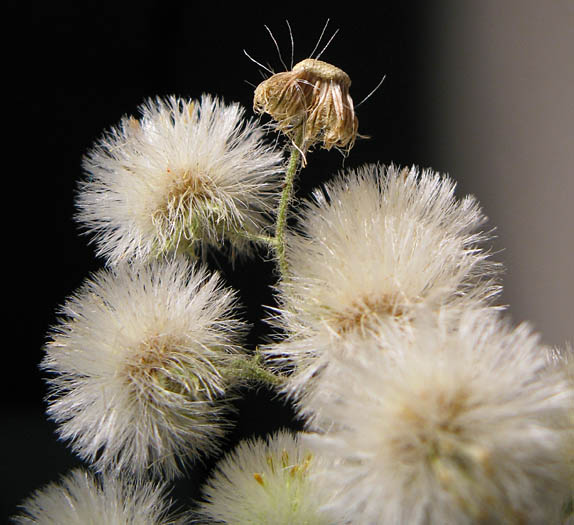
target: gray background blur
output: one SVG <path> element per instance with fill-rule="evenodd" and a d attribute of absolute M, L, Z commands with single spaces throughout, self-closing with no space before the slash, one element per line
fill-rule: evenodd
<path fill-rule="evenodd" d="M 476 195 L 497 232 L 495 249 L 503 251 L 494 257 L 506 264 L 503 299 L 514 322 L 530 321 L 545 343 L 559 346 L 574 338 L 574 0 L 496 0 L 466 1 L 448 0 L 432 5 L 429 23 L 438 43 L 433 63 L 437 69 L 427 72 L 431 88 L 429 96 L 429 133 L 436 169 L 450 173 L 464 192 Z"/>

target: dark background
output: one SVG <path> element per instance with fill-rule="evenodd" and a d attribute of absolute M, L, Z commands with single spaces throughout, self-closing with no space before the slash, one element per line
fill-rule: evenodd
<path fill-rule="evenodd" d="M 5 289 L 17 291 L 6 306 L 10 314 L 5 320 L 4 356 L 8 361 L 3 370 L 5 392 L 2 398 L 0 521 L 5 520 L 29 493 L 64 474 L 80 461 L 55 436 L 54 425 L 44 417 L 46 388 L 38 368 L 48 329 L 55 323 L 57 309 L 88 275 L 104 265 L 72 219 L 75 188 L 81 174 L 81 157 L 104 130 L 117 123 L 124 114 L 134 114 L 145 98 L 173 94 L 194 99 L 205 92 L 243 103 L 251 116 L 253 86 L 263 80 L 262 71 L 242 51 L 279 72 L 284 69 L 264 24 L 271 29 L 288 64 L 291 52 L 287 18 L 293 31 L 295 63 L 309 56 L 327 19 L 331 18 L 321 48 L 336 29 L 341 29 L 321 58 L 342 68 L 353 78 L 351 93 L 357 105 L 386 74 L 382 87 L 357 110 L 361 132 L 372 138 L 359 141 L 346 160 L 337 151 L 313 153 L 298 185 L 298 196 L 303 196 L 342 167 L 354 167 L 366 162 L 390 162 L 428 166 L 434 164 L 425 129 L 430 94 L 423 89 L 425 77 L 434 69 L 431 48 L 432 32 L 423 3 L 393 2 L 378 5 L 376 11 L 350 6 L 330 10 L 293 7 L 292 11 L 255 6 L 235 10 L 220 2 L 177 3 L 141 1 L 130 11 L 104 7 L 63 10 L 42 8 L 10 12 L 6 19 L 16 32 L 4 66 L 8 73 L 5 82 L 13 94 L 4 100 L 9 141 L 6 148 L 4 207 L 6 249 Z M 228 438 L 231 445 L 245 435 L 260 434 L 293 422 L 290 409 L 264 389 L 246 392 L 246 401 L 238 403 L 237 431 Z M 254 343 L 264 330 L 261 305 L 273 302 L 269 289 L 274 280 L 272 265 L 258 262 L 238 265 L 234 274 L 225 273 L 231 285 L 239 287 L 255 330 L 250 341 Z M 178 483 L 174 493 L 183 505 L 189 504 L 209 464 L 194 468 L 188 479 Z"/>

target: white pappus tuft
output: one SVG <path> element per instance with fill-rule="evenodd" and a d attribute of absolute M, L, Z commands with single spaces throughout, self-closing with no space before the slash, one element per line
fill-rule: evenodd
<path fill-rule="evenodd" d="M 273 209 L 281 180 L 282 154 L 263 142 L 263 130 L 252 120 L 244 120 L 244 109 L 237 103 L 226 105 L 218 99 L 205 94 L 200 101 L 187 101 L 177 97 L 149 100 L 140 107 L 141 118 L 124 117 L 119 125 L 105 134 L 83 160 L 87 176 L 80 186 L 77 219 L 88 233 L 94 235 L 99 255 L 103 255 L 112 266 L 125 259 L 147 260 L 173 251 L 184 251 L 197 256 L 203 247 L 221 248 L 224 241 L 228 242 L 232 255 L 250 252 L 250 240 L 265 233 L 265 228 L 271 226 L 269 212 Z"/>
<path fill-rule="evenodd" d="M 432 523 L 521 523 L 525 524 L 556 523 L 568 492 L 568 470 L 564 457 L 569 435 L 565 428 L 573 387 L 562 374 L 546 370 L 546 353 L 526 324 L 514 329 L 495 316 L 491 309 L 464 312 L 455 330 L 451 322 L 443 323 L 440 317 L 416 327 L 417 338 L 408 338 L 399 330 L 387 335 L 382 346 L 373 338 L 360 349 L 354 359 L 337 358 L 340 362 L 322 387 L 329 391 L 331 400 L 319 409 L 337 425 L 325 433 L 310 435 L 304 442 L 319 454 L 329 454 L 339 459 L 326 480 L 336 493 L 330 506 L 334 511 L 347 512 L 353 523 L 359 525 L 408 523 L 414 525 Z"/>
<path fill-rule="evenodd" d="M 50 388 L 48 415 L 57 422 L 60 438 L 70 441 L 73 450 L 100 470 L 128 471 L 137 476 L 152 472 L 170 477 L 180 473 L 180 469 L 193 455 L 214 450 L 225 429 L 223 415 L 230 368 L 236 360 L 244 356 L 239 344 L 247 326 L 235 316 L 236 299 L 233 291 L 224 287 L 219 276 L 181 259 L 142 265 L 121 265 L 109 270 L 101 270 L 67 301 L 62 310 L 64 315 L 52 332 L 41 367 L 50 374 L 48 381 Z"/>
<path fill-rule="evenodd" d="M 486 304 L 501 290 L 495 281 L 498 265 L 489 260 L 489 253 L 481 247 L 489 235 L 479 230 L 486 220 L 474 196 L 468 196 L 460 200 L 454 196 L 455 183 L 447 177 L 428 170 L 403 169 L 393 166 L 366 165 L 362 168 L 345 173 L 315 192 L 313 200 L 306 202 L 299 216 L 300 233 L 292 233 L 287 240 L 287 254 L 289 273 L 279 287 L 280 306 L 274 322 L 287 334 L 287 339 L 267 349 L 267 353 L 279 361 L 295 364 L 296 369 L 287 388 L 291 394 L 302 395 L 329 360 L 329 356 L 344 340 L 364 337 L 393 325 L 401 325 L 406 331 L 420 307 L 457 312 L 474 305 Z"/>
<path fill-rule="evenodd" d="M 284 431 L 279 431 L 265 439 L 252 439 L 243 441 L 219 463 L 214 474 L 208 481 L 204 489 L 203 500 L 198 507 L 197 518 L 199 523 L 224 523 L 230 525 L 269 525 L 335 525 L 344 523 L 331 512 L 320 509 L 329 502 L 330 494 L 325 491 L 317 474 L 327 467 L 327 462 L 301 445 L 299 435 Z"/>
<path fill-rule="evenodd" d="M 123 478 L 104 476 L 99 480 L 87 471 L 79 468 L 70 472 L 57 483 L 51 483 L 31 495 L 21 506 L 22 512 L 12 518 L 13 523 L 20 525 L 32 524 L 43 525 L 174 525 L 185 523 L 185 515 L 175 516 L 169 514 L 170 501 L 166 499 L 166 485 L 149 482 L 130 482 Z"/>
<path fill-rule="evenodd" d="M 564 507 L 566 514 L 570 516 L 569 520 L 564 523 L 574 524 L 574 348 L 570 342 L 561 348 L 552 348 L 548 353 L 550 363 L 549 370 L 551 374 L 557 373 L 563 373 L 570 387 L 570 398 L 569 403 L 568 416 L 565 422 L 565 430 L 568 434 L 567 444 L 564 461 L 567 466 L 569 473 L 569 499 Z"/>

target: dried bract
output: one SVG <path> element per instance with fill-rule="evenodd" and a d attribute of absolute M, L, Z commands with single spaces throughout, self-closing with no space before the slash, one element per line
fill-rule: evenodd
<path fill-rule="evenodd" d="M 277 123 L 277 128 L 293 141 L 303 125 L 303 152 L 319 142 L 327 151 L 333 147 L 348 151 L 352 148 L 358 135 L 358 120 L 355 114 L 353 102 L 349 92 L 351 79 L 344 71 L 328 63 L 314 59 L 305 59 L 295 65 L 291 71 L 278 73 L 272 76 L 257 86 L 254 97 L 254 111 L 261 113 L 268 113 Z"/>

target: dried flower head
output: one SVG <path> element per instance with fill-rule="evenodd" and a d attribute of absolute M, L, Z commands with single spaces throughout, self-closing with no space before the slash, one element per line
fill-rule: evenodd
<path fill-rule="evenodd" d="M 347 151 L 352 148 L 358 135 L 358 120 L 355 115 L 353 102 L 349 92 L 351 79 L 344 71 L 326 62 L 310 58 L 297 63 L 291 71 L 274 74 L 256 87 L 254 98 L 254 111 L 261 113 L 268 113 L 277 123 L 278 129 L 294 140 L 298 132 L 302 129 L 302 151 L 305 151 L 317 143 L 321 143 L 324 148 L 328 150 L 334 147 Z"/>
<path fill-rule="evenodd" d="M 198 516 L 210 523 L 224 523 L 230 525 L 242 525 L 248 523 L 252 525 L 293 525 L 297 524 L 316 525 L 335 525 L 342 522 L 334 518 L 333 513 L 321 511 L 321 506 L 329 502 L 330 494 L 325 492 L 317 478 L 317 473 L 326 466 L 325 460 L 302 447 L 299 436 L 285 431 L 280 431 L 265 439 L 243 440 L 233 452 L 227 455 L 216 468 L 216 472 L 207 483 L 204 489 L 204 501 L 199 505 Z"/>
<path fill-rule="evenodd" d="M 264 143 L 262 128 L 243 118 L 244 110 L 237 104 L 228 105 L 205 94 L 200 101 L 189 101 L 174 97 L 148 101 L 140 107 L 141 118 L 126 117 L 97 143 L 84 159 L 84 167 L 88 175 L 81 185 L 78 197 L 78 219 L 88 233 L 94 234 L 99 254 L 105 256 L 112 265 L 126 259 L 147 260 L 167 253 L 179 251 L 196 254 L 205 246 L 220 248 L 226 240 L 231 249 L 231 254 L 248 253 L 251 246 L 249 237 L 264 233 L 266 227 L 271 226 L 270 213 L 274 206 L 280 183 L 279 177 L 282 165 L 282 155 Z"/>
<path fill-rule="evenodd" d="M 31 524 L 46 525 L 172 525 L 185 523 L 185 516 L 169 516 L 170 501 L 166 499 L 166 485 L 149 482 L 134 482 L 122 477 L 103 476 L 99 480 L 84 469 L 77 469 L 64 476 L 59 483 L 52 483 L 37 491 L 21 505 L 22 510 L 20 514 L 12 518 L 13 522 L 19 525 Z"/>
<path fill-rule="evenodd" d="M 514 328 L 499 319 L 492 310 L 468 311 L 462 315 L 456 327 L 433 316 L 417 327 L 417 338 L 405 338 L 401 331 L 387 332 L 383 348 L 374 338 L 365 342 L 353 361 L 337 355 L 339 373 L 324 385 L 336 401 L 325 403 L 322 409 L 338 425 L 327 433 L 314 435 L 304 442 L 319 453 L 339 458 L 327 478 L 336 494 L 332 501 L 333 510 L 348 511 L 354 525 L 452 523 L 461 524 L 494 523 L 531 524 L 556 523 L 568 489 L 568 474 L 563 452 L 569 437 L 563 427 L 574 390 L 560 373 L 542 373 L 546 365 L 544 349 L 526 324 Z"/>
<path fill-rule="evenodd" d="M 489 236 L 479 230 L 486 219 L 472 195 L 459 200 L 454 194 L 455 184 L 451 179 L 429 170 L 405 169 L 370 165 L 344 174 L 314 193 L 314 198 L 306 203 L 300 214 L 300 233 L 292 233 L 287 239 L 287 256 L 289 273 L 279 287 L 280 306 L 276 321 L 288 338 L 267 351 L 270 355 L 293 363 L 297 367 L 288 384 L 289 393 L 299 396 L 330 359 L 330 355 L 346 340 L 366 337 L 388 325 L 399 325 L 406 330 L 419 308 L 463 310 L 472 305 L 485 303 L 500 290 L 493 280 L 498 267 L 489 261 L 488 252 L 480 247 Z"/>
<path fill-rule="evenodd" d="M 235 293 L 223 287 L 218 275 L 177 259 L 140 266 L 121 265 L 99 272 L 68 300 L 62 310 L 64 316 L 52 332 L 41 367 L 51 374 L 48 381 L 51 388 L 48 415 L 59 424 L 58 431 L 62 439 L 69 440 L 73 450 L 100 470 L 129 471 L 136 475 L 151 473 L 173 477 L 194 456 L 217 449 L 219 439 L 226 429 L 222 414 L 227 404 L 222 398 L 228 387 L 229 368 L 242 354 L 238 344 L 246 326 L 234 316 Z"/>

